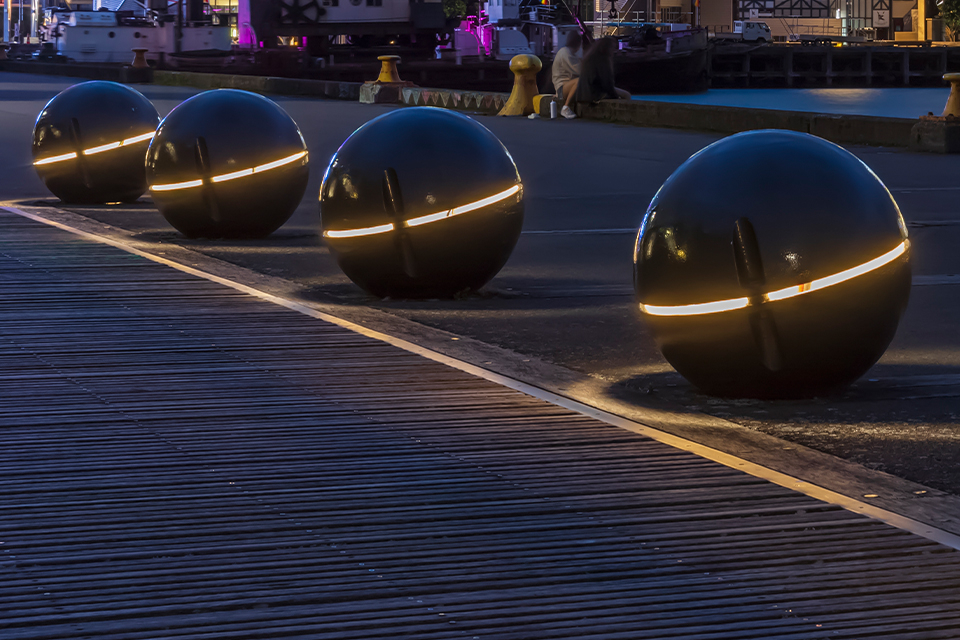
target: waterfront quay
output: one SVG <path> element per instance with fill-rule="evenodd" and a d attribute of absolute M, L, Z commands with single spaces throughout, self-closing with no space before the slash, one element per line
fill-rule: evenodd
<path fill-rule="evenodd" d="M 960 71 L 960 47 L 942 46 L 935 47 L 862 45 L 852 46 L 724 44 L 710 47 L 706 56 L 711 88 L 814 88 L 841 87 L 942 87 L 944 74 Z M 505 61 L 466 58 L 461 65 L 447 60 L 424 60 L 411 56 L 404 58 L 400 66 L 401 77 L 423 87 L 463 90 L 510 92 L 514 77 Z M 357 61 L 344 55 L 334 64 L 318 65 L 300 52 L 292 51 L 264 57 L 255 65 L 243 57 L 236 58 L 230 66 L 231 74 L 319 80 L 338 83 L 360 83 L 377 77 L 379 63 L 371 60 Z M 99 65 L 33 62 L 14 60 L 4 63 L 9 70 L 110 80 L 120 80 L 120 65 Z M 157 63 L 157 70 L 223 73 L 223 67 L 194 62 L 185 67 L 172 66 L 162 60 Z M 541 91 L 552 91 L 549 60 L 536 78 Z"/>
<path fill-rule="evenodd" d="M 960 338 L 955 325 L 960 309 L 960 221 L 955 206 L 960 158 L 881 147 L 848 147 L 886 182 L 904 214 L 915 259 L 912 299 L 887 355 L 847 392 L 834 397 L 787 401 L 729 400 L 701 395 L 666 365 L 638 314 L 630 278 L 636 229 L 652 195 L 680 164 L 721 135 L 565 120 L 473 116 L 504 142 L 524 181 L 525 222 L 519 243 L 504 270 L 481 291 L 450 300 L 381 299 L 366 294 L 344 277 L 320 235 L 317 196 L 326 163 L 355 128 L 399 106 L 270 95 L 299 124 L 312 159 L 307 194 L 289 222 L 262 240 L 188 240 L 170 227 L 147 196 L 132 204 L 67 207 L 46 192 L 31 163 L 32 122 L 47 101 L 76 80 L 1 73 L 0 92 L 0 328 L 3 494 L 0 545 L 0 638 L 17 638 L 415 638 L 955 638 L 960 627 Z M 141 84 L 140 88 L 163 116 L 198 89 Z"/>

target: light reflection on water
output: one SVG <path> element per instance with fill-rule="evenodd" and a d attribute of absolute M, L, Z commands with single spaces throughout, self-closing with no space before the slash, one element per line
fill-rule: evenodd
<path fill-rule="evenodd" d="M 633 100 L 646 100 L 681 103 L 741 107 L 836 114 L 862 115 L 905 118 L 915 118 L 930 112 L 938 115 L 942 112 L 949 93 L 949 87 L 939 88 L 829 88 L 807 89 L 713 89 L 700 94 L 658 95 L 636 95 Z"/>

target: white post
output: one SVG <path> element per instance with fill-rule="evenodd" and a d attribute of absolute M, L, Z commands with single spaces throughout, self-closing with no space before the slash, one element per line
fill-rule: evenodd
<path fill-rule="evenodd" d="M 2 42 L 9 43 L 10 25 L 11 16 L 10 11 L 10 4 L 11 0 L 4 0 L 3 17 L 3 33 Z"/>

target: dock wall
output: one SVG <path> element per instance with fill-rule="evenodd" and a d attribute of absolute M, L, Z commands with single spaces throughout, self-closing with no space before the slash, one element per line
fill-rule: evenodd
<path fill-rule="evenodd" d="M 604 101 L 597 105 L 581 107 L 581 118 L 634 126 L 669 128 L 730 134 L 748 130 L 774 128 L 805 132 L 842 144 L 906 147 L 910 145 L 912 128 L 919 120 L 878 117 L 823 114 L 803 112 L 634 100 L 630 101 Z M 361 83 L 273 77 L 173 71 L 155 71 L 152 83 L 167 86 L 187 86 L 201 89 L 234 88 L 266 94 L 294 95 L 358 101 Z M 501 92 L 464 91 L 415 87 L 402 89 L 401 104 L 405 106 L 434 106 L 490 115 L 495 114 L 501 109 L 508 95 Z M 5 70 L 117 81 L 120 67 L 107 68 L 90 65 L 72 65 L 17 62 L 5 62 Z"/>
<path fill-rule="evenodd" d="M 850 46 L 844 47 L 789 45 L 720 45 L 712 50 L 709 61 L 712 88 L 750 87 L 756 88 L 797 87 L 943 86 L 942 75 L 951 72 L 960 72 L 960 47 L 936 46 Z"/>
<path fill-rule="evenodd" d="M 188 72 L 178 71 L 154 71 L 152 83 L 169 86 L 188 86 L 207 90 L 211 89 L 228 88 L 245 90 L 265 94 L 293 95 L 358 101 L 362 83 L 277 77 Z"/>
<path fill-rule="evenodd" d="M 912 126 L 918 123 L 916 119 L 842 115 L 705 105 L 696 105 L 636 100 L 607 100 L 596 105 L 582 107 L 581 116 L 588 119 L 640 126 L 672 128 L 729 134 L 758 129 L 785 129 L 813 134 L 836 143 L 902 147 L 909 147 Z"/>

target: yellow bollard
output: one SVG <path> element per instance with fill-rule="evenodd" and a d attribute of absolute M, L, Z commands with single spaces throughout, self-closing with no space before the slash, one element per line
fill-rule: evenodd
<path fill-rule="evenodd" d="M 384 55 L 377 58 L 383 64 L 377 80 L 365 82 L 361 87 L 359 101 L 366 104 L 381 103 L 397 103 L 402 101 L 402 89 L 417 86 L 410 82 L 405 82 L 400 80 L 397 69 L 397 64 L 400 60 L 400 56 L 394 55 Z"/>
<path fill-rule="evenodd" d="M 146 48 L 135 48 L 131 50 L 135 55 L 134 59 L 130 67 L 137 69 L 149 68 L 145 57 L 145 53 L 149 50 Z"/>
<path fill-rule="evenodd" d="M 942 117 L 952 116 L 956 117 L 960 117 L 960 73 L 948 73 L 943 76 L 943 79 L 951 83 L 951 89 Z"/>
<path fill-rule="evenodd" d="M 400 60 L 400 56 L 394 55 L 384 55 L 377 58 L 383 64 L 377 82 L 384 83 L 397 83 L 401 82 L 398 73 L 397 64 Z"/>
<path fill-rule="evenodd" d="M 510 96 L 498 115 L 503 116 L 524 116 L 534 113 L 533 99 L 539 93 L 535 77 L 542 67 L 542 63 L 535 55 L 521 54 L 513 57 L 509 65 L 510 69 L 515 75 L 514 85 Z"/>

